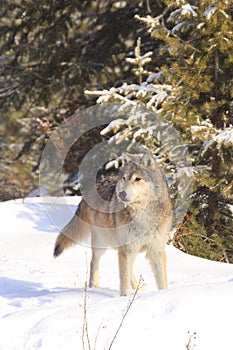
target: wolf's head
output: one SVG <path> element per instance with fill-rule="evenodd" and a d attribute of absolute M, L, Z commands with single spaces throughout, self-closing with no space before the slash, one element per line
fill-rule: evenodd
<path fill-rule="evenodd" d="M 158 166 L 152 155 L 148 153 L 141 155 L 134 155 L 127 153 L 122 154 L 122 167 L 119 180 L 117 184 L 116 189 L 117 195 L 120 201 L 123 202 L 126 206 L 130 206 L 139 205 L 143 207 L 147 206 L 152 186 L 153 188 L 154 182 L 153 177 L 151 173 L 158 171 Z"/>

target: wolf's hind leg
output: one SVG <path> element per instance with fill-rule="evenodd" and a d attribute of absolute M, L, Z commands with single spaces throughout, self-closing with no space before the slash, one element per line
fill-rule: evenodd
<path fill-rule="evenodd" d="M 105 250 L 105 249 L 96 248 L 92 248 L 92 257 L 90 267 L 90 274 L 89 283 L 89 287 L 98 287 L 99 285 L 99 262 L 102 255 L 104 254 Z"/>

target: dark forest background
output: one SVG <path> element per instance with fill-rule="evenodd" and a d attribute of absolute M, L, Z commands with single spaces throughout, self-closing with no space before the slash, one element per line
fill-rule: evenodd
<path fill-rule="evenodd" d="M 119 1 L 102 0 L 92 1 L 65 0 L 31 1 L 16 0 L 8 1 L 1 0 L 0 15 L 0 201 L 26 196 L 38 187 L 39 166 L 42 152 L 53 130 L 65 120 L 81 109 L 94 105 L 99 94 L 85 94 L 85 91 L 106 90 L 106 102 L 119 102 L 121 97 L 130 101 L 136 101 L 143 106 L 159 113 L 182 134 L 192 156 L 192 164 L 195 175 L 195 184 L 189 211 L 175 233 L 173 243 L 184 251 L 220 261 L 233 262 L 233 220 L 232 216 L 233 196 L 233 153 L 232 149 L 233 99 L 233 8 L 229 1 L 219 1 L 214 4 L 207 0 L 183 2 L 163 0 Z M 96 128 L 79 139 L 69 154 L 64 165 L 65 172 L 71 174 L 76 172 L 81 160 L 88 150 L 101 140 L 100 130 Z M 140 136 L 142 142 L 156 154 L 159 146 L 145 133 Z M 129 137 L 133 138 L 140 125 L 130 125 Z M 123 131 L 127 133 L 128 124 Z"/>

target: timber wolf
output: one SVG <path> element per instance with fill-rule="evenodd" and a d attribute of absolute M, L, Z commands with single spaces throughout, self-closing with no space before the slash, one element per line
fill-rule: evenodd
<path fill-rule="evenodd" d="M 134 260 L 139 252 L 146 251 L 146 256 L 149 260 L 156 280 L 158 289 L 167 289 L 166 256 L 165 250 L 172 221 L 172 207 L 167 186 L 162 173 L 154 158 L 151 154 L 137 155 L 122 153 L 122 165 L 118 174 L 104 177 L 96 182 L 96 190 L 91 189 L 80 203 L 74 216 L 57 237 L 54 250 L 54 257 L 58 256 L 66 249 L 77 243 L 82 243 L 90 233 L 91 235 L 92 256 L 89 283 L 90 287 L 99 285 L 99 262 L 102 255 L 108 247 L 118 250 L 120 285 L 120 293 L 122 297 L 130 294 L 130 284 L 134 289 L 138 286 L 133 270 Z"/>

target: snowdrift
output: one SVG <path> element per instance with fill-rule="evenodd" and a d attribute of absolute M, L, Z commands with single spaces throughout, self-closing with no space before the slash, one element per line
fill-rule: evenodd
<path fill-rule="evenodd" d="M 90 258 L 90 251 L 88 247 L 77 246 L 55 260 L 53 256 L 53 248 L 58 229 L 51 220 L 41 197 L 0 203 L 0 215 L 1 219 L 0 240 L 0 350 L 41 350 L 114 349 L 124 350 L 139 349 L 178 350 L 187 349 L 206 350 L 233 349 L 232 325 L 233 305 L 233 265 L 209 261 L 184 254 L 171 246 L 167 246 L 169 290 L 158 291 L 149 265 L 143 254 L 138 256 L 136 263 L 136 272 L 138 276 L 142 275 L 146 289 L 138 291 L 130 308 L 128 308 L 133 297 L 119 297 L 117 256 L 115 251 L 109 249 L 102 259 L 100 269 L 100 288 L 84 289 Z M 54 200 L 54 208 L 61 219 L 60 225 L 64 224 L 71 218 L 66 215 L 62 204 Z M 78 202 L 79 198 L 68 198 L 67 202 L 72 216 Z M 117 336 L 117 330 L 126 312 L 126 316 Z"/>

